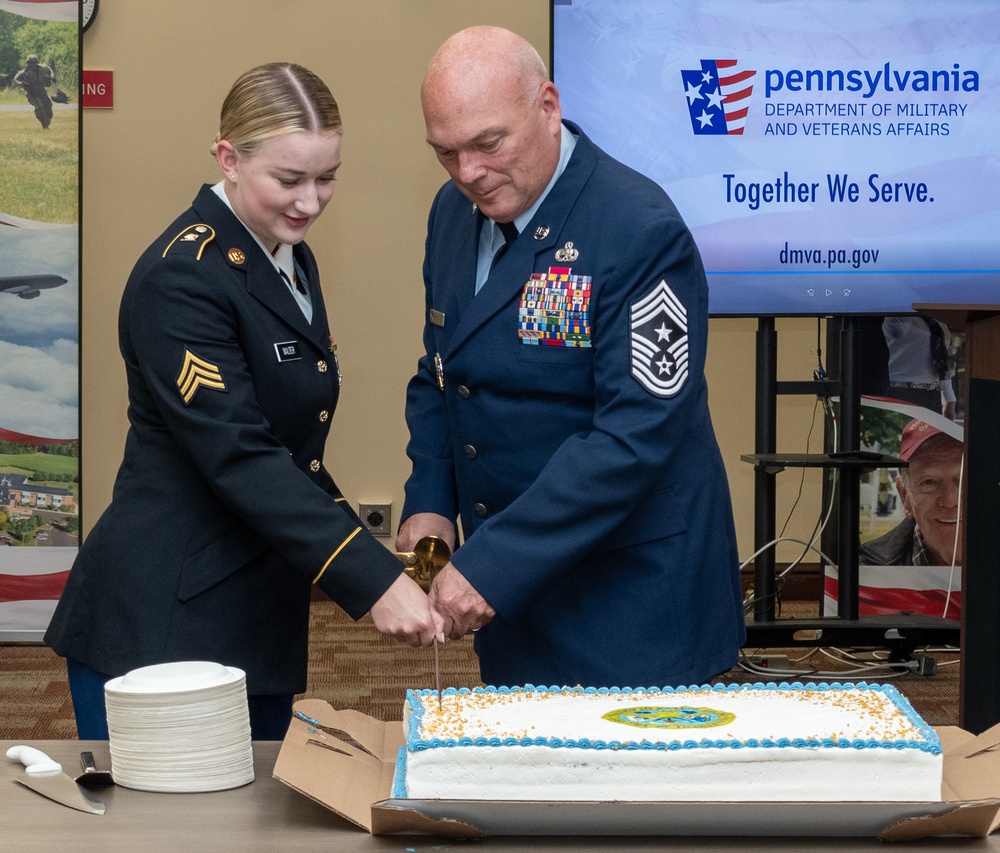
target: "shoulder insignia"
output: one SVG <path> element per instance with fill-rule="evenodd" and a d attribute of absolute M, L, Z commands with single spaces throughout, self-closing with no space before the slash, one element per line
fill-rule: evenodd
<path fill-rule="evenodd" d="M 176 380 L 184 405 L 188 406 L 199 388 L 204 387 L 226 392 L 226 386 L 218 366 L 196 356 L 189 350 L 185 349 L 185 356 L 180 374 Z"/>
<path fill-rule="evenodd" d="M 186 228 L 169 243 L 163 253 L 164 258 L 170 253 L 182 252 L 188 255 L 192 255 L 199 261 L 205 247 L 215 238 L 215 230 L 202 222 Z"/>
<path fill-rule="evenodd" d="M 684 386 L 688 376 L 688 342 L 687 313 L 685 307 L 662 278 L 649 293 L 630 305 L 630 322 L 631 338 L 630 355 L 632 376 L 649 393 L 662 398 L 674 397 Z"/>

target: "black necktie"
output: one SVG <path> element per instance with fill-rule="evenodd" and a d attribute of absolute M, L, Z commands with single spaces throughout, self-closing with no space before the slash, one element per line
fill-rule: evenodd
<path fill-rule="evenodd" d="M 306 294 L 306 290 L 303 284 L 296 274 L 294 277 L 294 287 L 300 294 L 304 295 Z M 289 286 L 292 287 L 292 282 L 290 282 L 287 273 L 283 270 L 279 270 L 280 274 Z"/>
<path fill-rule="evenodd" d="M 491 271 L 499 262 L 510 246 L 517 238 L 519 232 L 513 222 L 502 223 L 498 222 L 496 224 L 500 230 L 504 238 L 505 242 L 497 251 L 492 258 L 491 267 Z"/>

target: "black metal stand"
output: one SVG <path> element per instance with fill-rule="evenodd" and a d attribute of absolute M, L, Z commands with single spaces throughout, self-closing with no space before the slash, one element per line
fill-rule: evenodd
<path fill-rule="evenodd" d="M 861 646 L 891 649 L 895 659 L 907 659 L 917 645 L 935 644 L 960 645 L 960 623 L 931 617 L 858 618 L 860 473 L 882 467 L 899 467 L 907 464 L 889 456 L 875 457 L 860 453 L 859 332 L 856 318 L 844 318 L 840 343 L 840 382 L 825 381 L 785 383 L 777 382 L 777 334 L 773 317 L 758 318 L 755 439 L 755 453 L 740 458 L 755 465 L 755 551 L 761 551 L 755 559 L 753 621 L 747 623 L 748 648 L 839 645 Z M 775 539 L 776 475 L 789 467 L 837 468 L 840 479 L 837 508 L 838 618 L 819 618 L 815 621 L 775 620 L 776 583 L 774 549 L 766 546 Z M 840 395 L 839 442 L 836 454 L 776 454 L 777 395 L 781 394 Z"/>

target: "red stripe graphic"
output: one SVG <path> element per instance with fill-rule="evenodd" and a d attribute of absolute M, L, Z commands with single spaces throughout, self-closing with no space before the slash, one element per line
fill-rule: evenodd
<path fill-rule="evenodd" d="M 942 617 L 948 592 L 943 589 L 928 589 L 924 590 L 908 588 L 868 587 L 861 585 L 858 591 L 859 615 L 871 615 L 905 613 L 919 613 L 938 617 Z M 948 602 L 948 609 L 943 618 L 959 620 L 961 616 L 961 603 L 962 595 L 960 591 L 953 591 Z M 826 577 L 824 585 L 826 595 L 835 598 L 837 594 L 837 578 Z"/>
<path fill-rule="evenodd" d="M 69 570 L 61 572 L 35 575 L 18 575 L 0 574 L 0 603 L 29 600 L 59 600 L 69 574 Z"/>
<path fill-rule="evenodd" d="M 66 439 L 46 438 L 24 434 L 0 428 L 0 440 L 9 441 L 23 444 L 36 445 L 68 444 L 77 440 L 76 438 Z"/>

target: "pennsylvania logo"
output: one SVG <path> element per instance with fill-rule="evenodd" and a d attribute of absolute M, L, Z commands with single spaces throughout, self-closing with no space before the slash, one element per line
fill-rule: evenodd
<path fill-rule="evenodd" d="M 672 397 L 682 389 L 688 377 L 688 342 L 686 309 L 662 279 L 649 294 L 630 306 L 631 344 L 631 373 L 643 388 L 657 397 Z"/>
<path fill-rule="evenodd" d="M 701 60 L 701 70 L 681 70 L 693 131 L 694 135 L 742 135 L 748 111 L 747 103 L 752 93 L 755 70 L 738 70 L 738 60 Z"/>
<path fill-rule="evenodd" d="M 220 369 L 215 365 L 196 356 L 189 350 L 185 350 L 185 356 L 181 372 L 176 381 L 185 406 L 189 405 L 199 388 L 205 387 L 217 390 L 226 391 L 226 386 L 223 380 Z"/>

